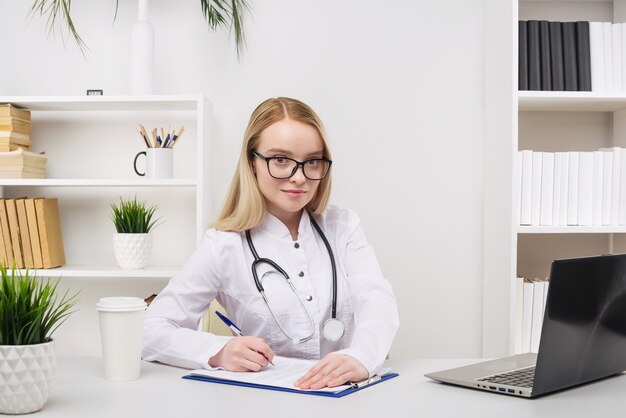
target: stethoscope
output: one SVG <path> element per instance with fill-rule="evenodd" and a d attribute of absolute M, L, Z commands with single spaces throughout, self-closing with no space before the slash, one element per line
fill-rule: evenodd
<path fill-rule="evenodd" d="M 248 245 L 255 259 L 252 264 L 252 272 L 256 287 L 261 295 L 278 326 L 285 336 L 291 340 L 295 345 L 309 341 L 315 335 L 315 324 L 303 301 L 298 294 L 287 273 L 276 263 L 272 260 L 267 258 L 260 258 L 257 253 L 251 238 L 250 230 L 246 230 L 245 232 Z M 309 323 L 312 331 L 308 336 L 300 338 L 294 338 L 289 335 L 280 322 L 274 312 L 265 294 L 265 291 L 257 275 L 257 267 L 263 263 L 270 266 L 283 276 L 294 294 L 295 294 L 308 317 Z M 322 328 L 322 334 L 327 341 L 338 341 L 343 335 L 345 331 L 345 327 L 343 323 L 336 318 L 337 296 L 337 278 L 336 267 L 333 253 L 329 243 L 322 230 L 312 216 L 309 216 L 312 224 L 322 239 L 327 250 L 331 261 L 333 286 L 331 318 L 325 321 Z M 263 278 L 271 272 L 267 272 L 261 277 Z"/>

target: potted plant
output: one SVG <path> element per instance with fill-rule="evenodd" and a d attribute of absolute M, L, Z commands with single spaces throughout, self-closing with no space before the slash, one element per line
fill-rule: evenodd
<path fill-rule="evenodd" d="M 68 297 L 67 291 L 58 300 L 57 289 L 59 278 L 55 281 L 38 279 L 33 272 L 27 270 L 22 274 L 16 269 L 9 270 L 4 266 L 0 266 L 0 414 L 21 414 L 39 411 L 46 403 L 56 362 L 54 351 L 54 341 L 51 337 L 55 330 L 73 313 L 72 308 L 77 302 L 78 293 Z"/>
<path fill-rule="evenodd" d="M 146 267 L 149 261 L 152 250 L 152 236 L 150 233 L 155 226 L 158 219 L 153 219 L 155 213 L 157 209 L 156 205 L 149 206 L 144 202 L 138 202 L 136 198 L 125 200 L 120 197 L 120 201 L 119 205 L 111 204 L 112 212 L 112 218 L 117 232 L 113 235 L 114 255 L 120 267 L 126 269 L 138 269 Z"/>

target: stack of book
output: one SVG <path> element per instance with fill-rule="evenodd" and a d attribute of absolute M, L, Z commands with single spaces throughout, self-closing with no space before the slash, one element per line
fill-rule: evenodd
<path fill-rule="evenodd" d="M 538 351 L 549 285 L 548 279 L 526 279 L 518 276 L 516 284 L 516 290 L 517 298 L 516 302 L 515 333 L 515 353 L 518 354 Z"/>
<path fill-rule="evenodd" d="M 26 198 L 12 199 L 0 199 L 0 260 L 4 266 L 20 268 L 52 268 L 61 266 L 65 264 L 65 259 L 57 198 Z"/>
<path fill-rule="evenodd" d="M 17 150 L 5 152 L 0 152 L 0 178 L 15 178 L 34 179 L 45 178 L 47 159 L 45 155 L 28 151 L 18 148 Z"/>
<path fill-rule="evenodd" d="M 0 104 L 0 152 L 14 151 L 19 147 L 25 149 L 29 149 L 31 142 L 30 138 L 31 130 L 31 115 L 29 110 L 18 108 L 10 104 Z"/>

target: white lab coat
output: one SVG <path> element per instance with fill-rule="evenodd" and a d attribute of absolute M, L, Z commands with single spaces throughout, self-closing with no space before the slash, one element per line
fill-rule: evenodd
<path fill-rule="evenodd" d="M 259 257 L 271 259 L 285 270 L 315 323 L 313 339 L 301 344 L 293 344 L 280 330 L 255 285 L 251 269 L 254 258 L 243 233 L 207 230 L 201 244 L 177 276 L 173 278 L 146 311 L 143 342 L 143 359 L 182 367 L 211 369 L 207 360 L 214 355 L 232 338 L 197 331 L 199 320 L 215 297 L 225 309 L 230 319 L 247 335 L 263 337 L 277 355 L 313 359 L 319 359 L 331 352 L 347 354 L 357 359 L 373 374 L 383 363 L 397 330 L 399 323 L 396 301 L 390 284 L 383 276 L 372 248 L 366 241 L 358 216 L 352 211 L 331 206 L 317 219 L 328 240 L 334 253 L 337 271 L 337 317 L 347 327 L 344 337 L 336 342 L 330 342 L 321 337 L 322 324 L 331 316 L 332 294 L 332 270 L 328 252 L 305 211 L 301 219 L 297 241 L 293 241 L 286 226 L 272 214 L 267 214 L 262 224 L 252 231 L 252 239 Z M 308 317 L 283 277 L 277 274 L 262 275 L 271 268 L 263 263 L 257 271 L 269 302 L 287 332 L 297 338 L 309 335 L 312 331 Z"/>

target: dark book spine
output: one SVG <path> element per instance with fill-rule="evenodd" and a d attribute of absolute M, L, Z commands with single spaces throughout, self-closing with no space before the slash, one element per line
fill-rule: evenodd
<path fill-rule="evenodd" d="M 580 21 L 576 23 L 576 36 L 577 52 L 578 74 L 578 91 L 591 91 L 591 69 L 590 46 L 589 21 Z"/>
<path fill-rule="evenodd" d="M 549 29 L 549 21 L 539 21 L 540 52 L 541 84 L 541 90 L 548 91 L 552 90 L 551 63 Z"/>
<path fill-rule="evenodd" d="M 528 40 L 527 44 L 528 56 L 528 82 L 529 90 L 541 90 L 541 78 L 540 55 L 539 21 L 533 20 L 529 20 L 527 23 L 527 28 Z"/>
<path fill-rule="evenodd" d="M 565 91 L 578 91 L 578 78 L 577 57 L 576 34 L 576 22 L 562 22 L 563 47 Z"/>
<path fill-rule="evenodd" d="M 518 35 L 519 39 L 518 46 L 518 90 L 529 90 L 528 77 L 528 52 L 527 47 L 528 43 L 527 30 L 527 21 L 519 21 L 519 31 Z"/>
<path fill-rule="evenodd" d="M 564 73 L 563 50 L 562 27 L 561 22 L 550 22 L 549 28 L 550 28 L 551 65 L 552 85 L 552 91 L 565 91 L 564 80 Z"/>

